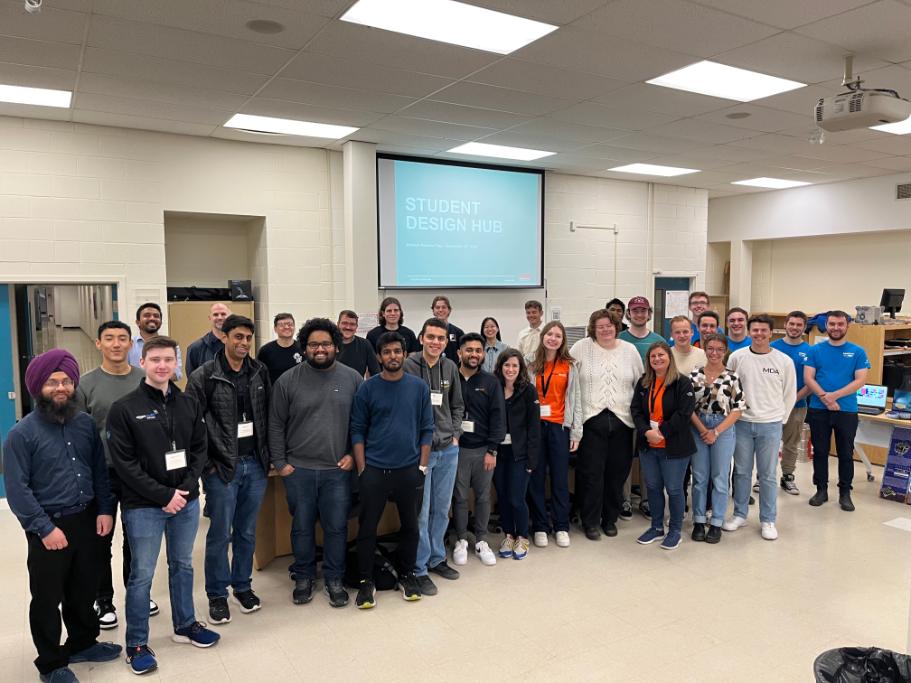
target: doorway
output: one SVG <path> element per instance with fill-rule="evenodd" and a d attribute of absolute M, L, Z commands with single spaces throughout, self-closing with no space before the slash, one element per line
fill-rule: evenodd
<path fill-rule="evenodd" d="M 691 285 L 691 280 L 687 277 L 655 277 L 654 294 L 653 318 L 657 333 L 666 339 L 670 338 L 670 320 L 676 315 L 684 312 L 679 310 L 669 310 L 667 306 L 667 293 L 672 292 L 684 292 L 688 295 Z"/>

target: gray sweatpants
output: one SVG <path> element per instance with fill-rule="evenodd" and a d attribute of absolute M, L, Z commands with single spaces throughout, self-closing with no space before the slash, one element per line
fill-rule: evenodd
<path fill-rule="evenodd" d="M 490 494 L 494 470 L 484 471 L 484 457 L 487 451 L 486 447 L 474 448 L 459 447 L 457 474 L 453 494 L 453 515 L 458 539 L 468 539 L 469 497 L 470 490 L 474 490 L 475 498 L 474 508 L 475 542 L 485 540 L 491 511 Z"/>

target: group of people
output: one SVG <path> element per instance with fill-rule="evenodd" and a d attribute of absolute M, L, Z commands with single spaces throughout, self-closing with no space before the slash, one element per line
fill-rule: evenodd
<path fill-rule="evenodd" d="M 761 537 L 776 539 L 777 487 L 798 494 L 793 475 L 802 423 L 809 422 L 814 449 L 814 507 L 827 502 L 829 446 L 833 432 L 839 461 L 839 504 L 852 511 L 853 438 L 857 425 L 856 389 L 864 383 L 869 363 L 862 348 L 845 340 L 850 318 L 841 310 L 828 313 L 827 339 L 811 347 L 804 339 L 807 316 L 797 310 L 788 315 L 784 338 L 772 342 L 772 319 L 734 307 L 725 315 L 725 334 L 705 292 L 690 294 L 691 315 L 670 320 L 671 343 L 647 328 L 653 312 L 646 296 L 613 302 L 591 314 L 584 337 L 571 346 L 560 321 L 544 322 L 541 302 L 526 302 L 527 324 L 512 347 L 503 342 L 496 319 L 487 316 L 477 332 L 464 332 L 449 321 L 450 300 L 438 295 L 418 334 L 405 327 L 401 302 L 391 297 L 381 302 L 378 327 L 358 338 L 356 312 L 343 310 L 337 320 L 310 318 L 297 332 L 293 315 L 281 312 L 273 321 L 276 337 L 253 357 L 255 324 L 222 304 L 211 306 L 211 331 L 189 347 L 184 367 L 176 341 L 160 334 L 161 307 L 150 302 L 136 310 L 137 337 L 123 321 L 106 321 L 97 331 L 101 365 L 83 376 L 71 354 L 56 348 L 32 359 L 25 377 L 35 408 L 10 431 L 3 448 L 9 505 L 26 532 L 31 593 L 30 621 L 41 681 L 76 681 L 68 663 L 116 659 L 122 647 L 98 641 L 100 629 L 116 628 L 110 542 L 119 506 L 122 521 L 127 663 L 135 674 L 153 671 L 159 663 L 149 644 L 149 618 L 159 611 L 149 594 L 163 536 L 166 542 L 174 641 L 206 648 L 218 642 L 220 634 L 198 620 L 194 610 L 192 550 L 199 524 L 201 485 L 208 519 L 204 566 L 210 625 L 232 621 L 230 598 L 244 615 L 262 608 L 251 582 L 257 519 L 270 471 L 282 476 L 291 518 L 293 603 L 311 602 L 317 579 L 316 521 L 322 530 L 323 593 L 334 608 L 351 600 L 345 586 L 348 521 L 356 496 L 359 526 L 356 540 L 357 608 L 374 607 L 377 531 L 388 500 L 395 501 L 400 521 L 395 567 L 398 587 L 409 602 L 439 592 L 434 579 L 455 580 L 472 551 L 483 565 L 495 565 L 498 558 L 526 559 L 531 545 L 568 547 L 574 513 L 587 539 L 618 536 L 617 520 L 632 518 L 628 479 L 638 454 L 650 525 L 637 541 L 671 550 L 681 543 L 688 485 L 692 481 L 693 540 L 714 543 L 747 524 L 753 470 L 757 470 Z M 490 547 L 491 485 L 496 492 L 502 539 Z M 779 443 L 783 442 L 782 477 L 776 483 Z M 570 496 L 570 471 L 575 458 L 575 496 Z M 184 374 L 189 378 L 184 393 L 173 383 Z M 450 525 L 455 533 L 451 553 L 445 542 Z M 68 639 L 61 644 L 61 606 Z M 731 494 L 734 514 L 725 520 Z"/>

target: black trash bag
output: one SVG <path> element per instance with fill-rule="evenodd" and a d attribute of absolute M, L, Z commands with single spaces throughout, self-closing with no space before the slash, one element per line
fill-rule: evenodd
<path fill-rule="evenodd" d="M 911 683 L 911 656 L 877 648 L 846 647 L 829 650 L 819 655 L 813 663 L 816 683 Z"/>

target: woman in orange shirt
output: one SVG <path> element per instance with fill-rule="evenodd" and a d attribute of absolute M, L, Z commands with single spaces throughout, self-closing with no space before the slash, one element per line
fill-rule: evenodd
<path fill-rule="evenodd" d="M 576 451 L 582 435 L 581 395 L 576 377 L 575 363 L 568 350 L 565 329 L 560 321 L 550 321 L 541 330 L 541 343 L 533 356 L 529 358 L 529 374 L 537 389 L 541 407 L 541 447 L 539 464 L 532 474 L 529 489 L 532 519 L 533 539 L 536 546 L 543 547 L 548 544 L 548 533 L 553 530 L 558 547 L 570 546 L 569 529 L 570 509 L 568 479 L 570 453 Z M 548 473 L 550 473 L 552 521 L 547 509 L 545 492 Z"/>

